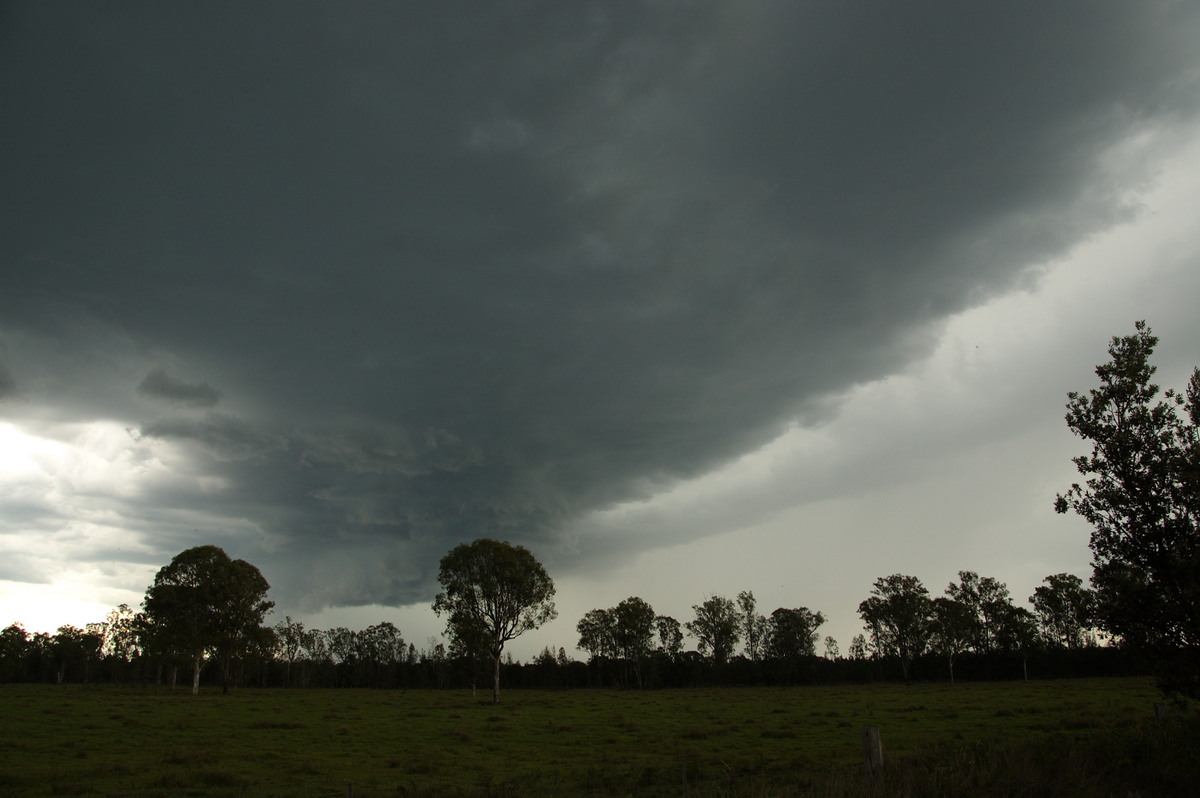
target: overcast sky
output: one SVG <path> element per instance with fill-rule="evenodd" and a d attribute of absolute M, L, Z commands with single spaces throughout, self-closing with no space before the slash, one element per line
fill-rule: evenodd
<path fill-rule="evenodd" d="M 1109 339 L 1145 318 L 1160 338 L 1158 381 L 1179 388 L 1200 357 L 1200 4 L 1162 1 L 1065 3 L 645 2 L 303 3 L 5 2 L 0 13 L 0 620 L 45 630 L 97 620 L 120 601 L 136 606 L 157 569 L 186 547 L 213 543 L 261 568 L 283 614 L 323 627 L 393 621 L 420 647 L 442 627 L 430 610 L 439 558 L 455 544 L 486 535 L 527 545 L 556 578 L 560 618 L 514 650 L 574 646 L 579 616 L 636 594 L 683 622 L 706 596 L 754 590 L 761 611 L 801 605 L 824 612 L 844 651 L 860 626 L 855 610 L 879 575 L 913 573 L 936 594 L 963 568 L 1003 579 L 1021 604 L 1048 573 L 1090 574 L 1086 525 L 1051 508 L 1075 475 L 1068 458 L 1085 450 L 1063 424 L 1066 391 L 1090 388 Z"/>

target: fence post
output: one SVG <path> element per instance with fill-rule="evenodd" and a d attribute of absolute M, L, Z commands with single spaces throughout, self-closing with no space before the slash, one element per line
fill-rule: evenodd
<path fill-rule="evenodd" d="M 868 777 L 878 776 L 882 771 L 883 765 L 883 752 L 879 727 L 872 726 L 863 728 L 862 735 L 862 743 L 864 775 Z"/>

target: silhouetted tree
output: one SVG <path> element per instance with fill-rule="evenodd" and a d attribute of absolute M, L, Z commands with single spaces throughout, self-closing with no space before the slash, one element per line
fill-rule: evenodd
<path fill-rule="evenodd" d="M 285 686 L 292 686 L 292 668 L 294 664 L 301 656 L 305 641 L 305 628 L 302 622 L 293 620 L 290 616 L 285 616 L 284 620 L 276 623 L 274 627 L 279 652 L 282 656 L 286 667 L 285 674 Z"/>
<path fill-rule="evenodd" d="M 397 667 L 407 658 L 407 647 L 399 629 L 392 623 L 385 621 L 368 627 L 357 635 L 357 648 L 359 659 L 363 665 L 364 677 L 369 685 L 378 686 L 395 686 Z"/>
<path fill-rule="evenodd" d="M 975 613 L 964 603 L 948 596 L 933 598 L 931 605 L 930 630 L 930 647 L 946 658 L 949 667 L 950 683 L 955 683 L 954 662 L 961 653 L 969 648 L 976 636 L 977 619 Z"/>
<path fill-rule="evenodd" d="M 1040 646 L 1037 621 L 1033 613 L 1023 607 L 1018 607 L 1009 603 L 1001 610 L 996 618 L 996 629 L 995 644 L 997 649 L 1018 656 L 1022 664 L 1023 678 L 1028 682 L 1028 672 L 1027 667 L 1029 655 Z"/>
<path fill-rule="evenodd" d="M 544 568 L 525 547 L 489 539 L 479 539 L 472 543 L 458 545 L 441 559 L 439 579 L 444 591 L 437 596 L 432 608 L 440 615 L 447 614 L 447 637 L 467 641 L 471 646 L 486 639 L 493 662 L 493 701 L 499 704 L 500 666 L 505 643 L 525 632 L 538 627 L 558 616 L 553 601 L 555 587 Z"/>
<path fill-rule="evenodd" d="M 610 659 L 616 656 L 617 651 L 616 634 L 616 619 L 612 609 L 594 609 L 588 611 L 577 624 L 577 631 L 579 635 L 578 646 L 596 660 Z"/>
<path fill-rule="evenodd" d="M 324 630 L 316 629 L 308 629 L 303 632 L 302 641 L 304 660 L 312 665 L 322 684 L 330 684 L 330 675 L 336 687 L 336 672 L 334 668 L 333 654 L 329 646 L 329 639 L 327 634 Z"/>
<path fill-rule="evenodd" d="M 908 682 L 912 661 L 925 652 L 929 641 L 931 605 L 927 590 L 917 577 L 895 574 L 875 580 L 870 598 L 860 603 L 858 611 L 870 635 L 873 648 L 881 656 L 894 656 L 899 660 L 904 678 Z"/>
<path fill-rule="evenodd" d="M 695 619 L 686 624 L 688 631 L 698 642 L 698 649 L 701 654 L 710 655 L 717 664 L 724 664 L 733 653 L 740 637 L 740 616 L 732 600 L 725 597 L 713 596 L 698 605 L 693 605 Z"/>
<path fill-rule="evenodd" d="M 18 623 L 14 623 L 0 631 L 0 680 L 5 682 L 14 681 L 21 681 L 26 678 L 27 666 L 27 657 L 29 650 L 29 636 L 25 629 Z"/>
<path fill-rule="evenodd" d="M 683 640 L 683 632 L 681 624 L 672 616 L 660 615 L 655 618 L 655 626 L 659 643 L 658 650 L 672 660 L 678 658 L 682 652 Z"/>
<path fill-rule="evenodd" d="M 578 647 L 588 652 L 602 674 L 605 662 L 620 659 L 626 672 L 632 668 L 638 687 L 642 686 L 642 662 L 653 649 L 656 629 L 656 616 L 652 607 L 640 597 L 629 597 L 613 608 L 589 610 L 577 624 L 579 636 Z"/>
<path fill-rule="evenodd" d="M 798 608 L 778 608 L 772 612 L 767 622 L 765 653 L 768 659 L 798 661 L 807 657 L 815 656 L 819 628 L 826 620 L 822 613 L 812 611 L 805 607 Z"/>
<path fill-rule="evenodd" d="M 1092 619 L 1095 600 L 1093 591 L 1087 588 L 1079 577 L 1065 572 L 1045 577 L 1043 585 L 1036 587 L 1029 601 L 1034 607 L 1042 637 L 1048 646 L 1075 649 L 1094 644 L 1095 640 L 1092 630 Z"/>
<path fill-rule="evenodd" d="M 98 662 L 103 643 L 103 631 L 95 624 L 88 624 L 84 630 L 71 625 L 60 626 L 52 638 L 51 646 L 57 665 L 56 682 L 62 684 L 72 665 L 76 666 L 83 682 L 88 682 L 93 664 Z"/>
<path fill-rule="evenodd" d="M 656 615 L 652 607 L 640 597 L 629 597 L 618 604 L 612 611 L 615 619 L 615 642 L 620 656 L 633 668 L 638 687 L 642 688 L 642 663 L 653 647 Z"/>
<path fill-rule="evenodd" d="M 1105 631 L 1135 648 L 1149 653 L 1159 662 L 1159 684 L 1165 691 L 1200 698 L 1200 415 L 1200 368 L 1194 369 L 1183 396 L 1170 390 L 1160 396 L 1159 387 L 1151 381 L 1156 368 L 1149 362 L 1158 341 L 1144 321 L 1138 321 L 1133 335 L 1112 338 L 1108 350 L 1111 359 L 1094 370 L 1101 383 L 1085 395 L 1069 392 L 1066 421 L 1072 432 L 1092 444 L 1091 454 L 1072 458 L 1085 483 L 1075 483 L 1054 502 L 1057 512 L 1074 511 L 1091 524 L 1097 621 Z"/>
<path fill-rule="evenodd" d="M 737 595 L 737 603 L 740 614 L 740 632 L 744 645 L 747 658 L 753 661 L 759 660 L 763 654 L 764 644 L 764 637 L 767 632 L 767 619 L 762 615 L 757 613 L 755 597 L 751 591 L 743 591 Z"/>
<path fill-rule="evenodd" d="M 206 652 L 211 652 L 220 663 L 223 692 L 228 692 L 232 661 L 255 643 L 263 617 L 274 605 L 265 598 L 269 585 L 256 567 L 242 560 L 233 560 L 219 547 L 209 545 L 192 548 L 182 552 L 156 574 L 153 584 L 148 589 L 143 604 L 149 628 L 157 639 L 190 657 L 193 663 L 193 694 L 198 692 L 200 667 Z"/>
<path fill-rule="evenodd" d="M 958 571 L 959 583 L 949 583 L 945 594 L 958 602 L 966 608 L 972 619 L 970 645 L 977 653 L 989 653 L 997 648 L 996 640 L 1000 619 L 1005 618 L 1012 605 L 1007 586 L 992 577 L 981 577 L 973 571 Z"/>
<path fill-rule="evenodd" d="M 325 631 L 324 635 L 333 666 L 335 685 L 352 686 L 356 683 L 358 664 L 358 649 L 357 632 L 346 627 L 334 627 Z"/>
<path fill-rule="evenodd" d="M 111 679 L 116 680 L 140 652 L 138 637 L 137 614 L 126 604 L 122 603 L 109 612 L 103 625 L 102 655 L 111 663 Z"/>

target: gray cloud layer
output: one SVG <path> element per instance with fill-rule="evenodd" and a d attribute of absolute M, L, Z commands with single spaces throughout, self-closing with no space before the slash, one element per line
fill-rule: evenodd
<path fill-rule="evenodd" d="M 0 395 L 20 385 L 42 416 L 125 419 L 143 438 L 193 446 L 192 474 L 221 477 L 221 493 L 175 485 L 146 504 L 247 521 L 262 532 L 280 583 L 332 603 L 423 600 L 438 556 L 455 541 L 486 534 L 544 544 L 569 531 L 580 514 L 704 471 L 768 439 L 792 418 L 818 422 L 839 390 L 891 372 L 925 351 L 939 319 L 1030 278 L 1032 268 L 1132 213 L 1129 195 L 1150 173 L 1110 158 L 1112 147 L 1195 114 L 1199 8 L 1167 2 L 965 4 L 485 3 L 451 6 L 279 4 L 7 4 L 0 36 L 0 151 L 7 153 L 0 232 L 0 325 L 10 372 L 0 371 Z M 170 406 L 160 416 L 135 403 L 138 394 Z M 177 538 L 152 542 L 170 556 Z"/>
<path fill-rule="evenodd" d="M 191 407 L 211 407 L 219 403 L 220 393 L 206 383 L 192 384 L 172 377 L 163 368 L 157 368 L 148 373 L 137 388 L 139 394 L 172 404 Z"/>
<path fill-rule="evenodd" d="M 13 398 L 18 395 L 16 383 L 9 370 L 4 363 L 0 362 L 0 401 Z"/>

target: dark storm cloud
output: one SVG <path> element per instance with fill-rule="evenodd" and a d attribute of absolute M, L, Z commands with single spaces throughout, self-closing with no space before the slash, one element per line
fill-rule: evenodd
<path fill-rule="evenodd" d="M 144 396 L 172 404 L 190 407 L 211 407 L 217 404 L 220 398 L 220 392 L 205 383 L 191 384 L 175 378 L 162 369 L 153 369 L 137 387 L 137 392 Z"/>
<path fill-rule="evenodd" d="M 15 398 L 18 394 L 16 382 L 6 365 L 0 361 L 0 401 Z"/>
<path fill-rule="evenodd" d="M 1034 266 L 1129 214 L 1128 188 L 1143 177 L 1110 167 L 1111 147 L 1196 112 L 1197 9 L 1179 3 L 1093 4 L 485 3 L 426 6 L 387 4 L 8 4 L 0 58 L 0 150 L 7 154 L 0 235 L 0 327 L 11 339 L 72 350 L 84 318 L 115 341 L 111 376 L 92 375 L 109 413 L 162 352 L 176 374 L 204 373 L 222 392 L 200 385 L 153 371 L 139 390 L 178 405 L 157 419 L 123 411 L 145 438 L 196 446 L 192 472 L 226 486 L 217 494 L 160 496 L 257 526 L 285 577 L 332 602 L 424 599 L 436 559 L 452 541 L 487 534 L 544 544 L 567 532 L 579 514 L 706 470 L 772 437 L 789 419 L 820 420 L 837 391 L 896 370 L 926 350 L 933 325 L 950 313 L 1019 284 Z M 389 566 L 355 578 L 350 562 Z M 71 400 L 77 417 L 87 418 L 86 397 Z M 42 372 L 31 385 L 63 383 Z M 347 575 L 320 574 L 336 560 Z"/>
<path fill-rule="evenodd" d="M 197 442 L 216 459 L 222 461 L 240 460 L 261 456 L 272 450 L 282 448 L 286 442 L 280 435 L 264 430 L 262 426 L 251 424 L 239 418 L 211 411 L 202 418 L 164 416 L 142 425 L 141 433 L 152 438 Z"/>

